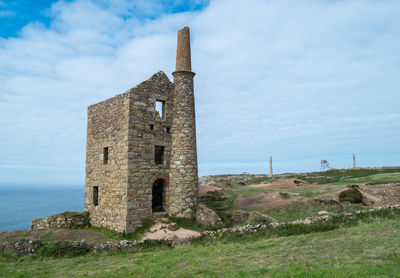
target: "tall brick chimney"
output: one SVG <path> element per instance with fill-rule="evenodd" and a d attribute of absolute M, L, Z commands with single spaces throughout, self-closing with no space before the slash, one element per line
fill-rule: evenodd
<path fill-rule="evenodd" d="M 353 154 L 353 168 L 357 168 L 356 167 L 355 154 Z"/>
<path fill-rule="evenodd" d="M 191 70 L 190 35 L 189 27 L 185 27 L 178 31 L 176 67 L 173 73 L 174 83 L 173 117 L 171 131 L 171 151 L 169 181 L 169 214 L 176 217 L 187 218 L 191 218 L 195 216 L 198 192 L 198 178 L 197 157 L 196 138 L 195 115 L 194 90 L 193 81 L 194 74 Z"/>

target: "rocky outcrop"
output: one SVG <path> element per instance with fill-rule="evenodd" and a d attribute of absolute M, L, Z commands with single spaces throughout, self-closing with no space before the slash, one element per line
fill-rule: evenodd
<path fill-rule="evenodd" d="M 0 254 L 11 251 L 16 253 L 18 255 L 23 255 L 32 254 L 36 253 L 39 249 L 44 244 L 43 241 L 39 240 L 19 239 L 21 240 L 16 240 L 1 242 L 0 245 Z"/>
<path fill-rule="evenodd" d="M 42 218 L 36 218 L 32 220 L 31 230 L 39 230 L 60 229 L 64 229 L 79 228 L 88 227 L 90 222 L 89 215 L 85 213 L 73 212 L 69 212 L 67 211 L 62 213 Z"/>
<path fill-rule="evenodd" d="M 361 189 L 360 186 L 356 185 L 350 185 L 344 190 L 339 193 L 339 200 L 340 202 L 361 203 L 367 206 L 372 205 L 379 202 L 381 200 L 380 199 L 376 197 L 369 194 Z"/>
<path fill-rule="evenodd" d="M 216 212 L 205 205 L 200 203 L 197 207 L 196 216 L 196 221 L 201 224 L 205 226 L 212 227 L 218 227 L 222 225 L 223 224 L 221 219 Z"/>

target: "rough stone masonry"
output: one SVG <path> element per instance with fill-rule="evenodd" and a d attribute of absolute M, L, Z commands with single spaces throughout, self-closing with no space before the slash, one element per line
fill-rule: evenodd
<path fill-rule="evenodd" d="M 84 210 L 90 212 L 91 224 L 98 227 L 103 227 L 120 232 L 130 233 L 142 225 L 145 220 L 151 218 L 154 213 L 165 212 L 175 217 L 192 218 L 195 214 L 198 191 L 198 176 L 193 78 L 195 74 L 191 70 L 190 35 L 189 27 L 185 27 L 178 32 L 176 65 L 173 84 L 161 70 L 147 80 L 124 93 L 88 107 L 85 194 Z"/>

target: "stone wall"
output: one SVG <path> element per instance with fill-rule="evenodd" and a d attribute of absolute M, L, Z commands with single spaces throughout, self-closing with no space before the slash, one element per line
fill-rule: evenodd
<path fill-rule="evenodd" d="M 152 217 L 152 185 L 158 179 L 163 179 L 165 191 L 163 198 L 164 208 L 168 212 L 168 196 L 169 166 L 171 147 L 172 110 L 173 102 L 172 103 L 173 86 L 166 75 L 162 72 L 158 72 L 149 79 L 124 93 L 108 100 L 89 107 L 88 114 L 87 148 L 85 202 L 85 210 L 91 213 L 91 225 L 103 227 L 120 232 L 130 233 L 142 225 L 143 221 Z M 155 146 L 164 146 L 163 162 L 159 165 L 155 161 Z M 93 203 L 93 189 L 96 185 L 98 189 L 98 206 Z M 109 151 L 109 158 L 108 163 L 104 164 L 103 150 L 106 146 Z M 156 101 L 163 103 L 162 115 L 156 111 Z"/>
<path fill-rule="evenodd" d="M 129 116 L 129 93 L 125 92 L 112 98 L 89 107 L 88 112 L 86 159 L 85 204 L 84 203 L 85 211 L 90 212 L 91 224 L 98 227 L 103 227 L 120 232 L 125 232 L 127 211 L 126 207 L 127 199 L 128 167 L 128 138 Z M 94 187 L 98 187 L 98 205 L 95 204 L 93 198 Z M 103 148 L 108 148 L 108 163 L 104 164 Z"/>
<path fill-rule="evenodd" d="M 127 214 L 127 225 L 126 232 L 132 232 L 141 225 L 144 220 L 152 216 L 152 187 L 154 182 L 158 179 L 163 179 L 165 191 L 163 198 L 164 204 L 164 209 L 168 211 L 169 188 L 168 184 L 169 180 L 169 173 L 171 145 L 172 112 L 172 100 L 173 86 L 166 75 L 160 71 L 152 76 L 149 80 L 143 82 L 129 91 L 130 97 L 129 134 L 128 170 L 129 174 L 128 181 Z M 164 155 L 162 164 L 156 164 L 155 159 L 155 146 L 160 146 L 164 147 Z M 157 100 L 163 102 L 163 115 L 159 115 L 154 107 Z"/>
<path fill-rule="evenodd" d="M 39 217 L 32 220 L 31 230 L 39 230 L 60 229 L 64 229 L 79 228 L 88 227 L 90 220 L 88 215 L 76 212 L 66 212 L 46 217 L 40 218 Z"/>

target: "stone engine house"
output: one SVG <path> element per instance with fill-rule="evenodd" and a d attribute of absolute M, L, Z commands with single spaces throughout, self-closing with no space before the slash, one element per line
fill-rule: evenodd
<path fill-rule="evenodd" d="M 165 212 L 175 217 L 188 218 L 194 217 L 198 192 L 198 178 L 193 80 L 194 74 L 191 70 L 190 35 L 189 27 L 178 30 L 176 67 L 173 73 L 174 80 L 173 84 L 161 70 L 149 79 L 119 95 L 88 107 L 85 195 L 84 210 L 90 212 L 91 224 L 97 227 L 103 227 L 120 232 L 130 233 L 142 225 L 143 221 L 152 217 L 154 213 Z"/>

